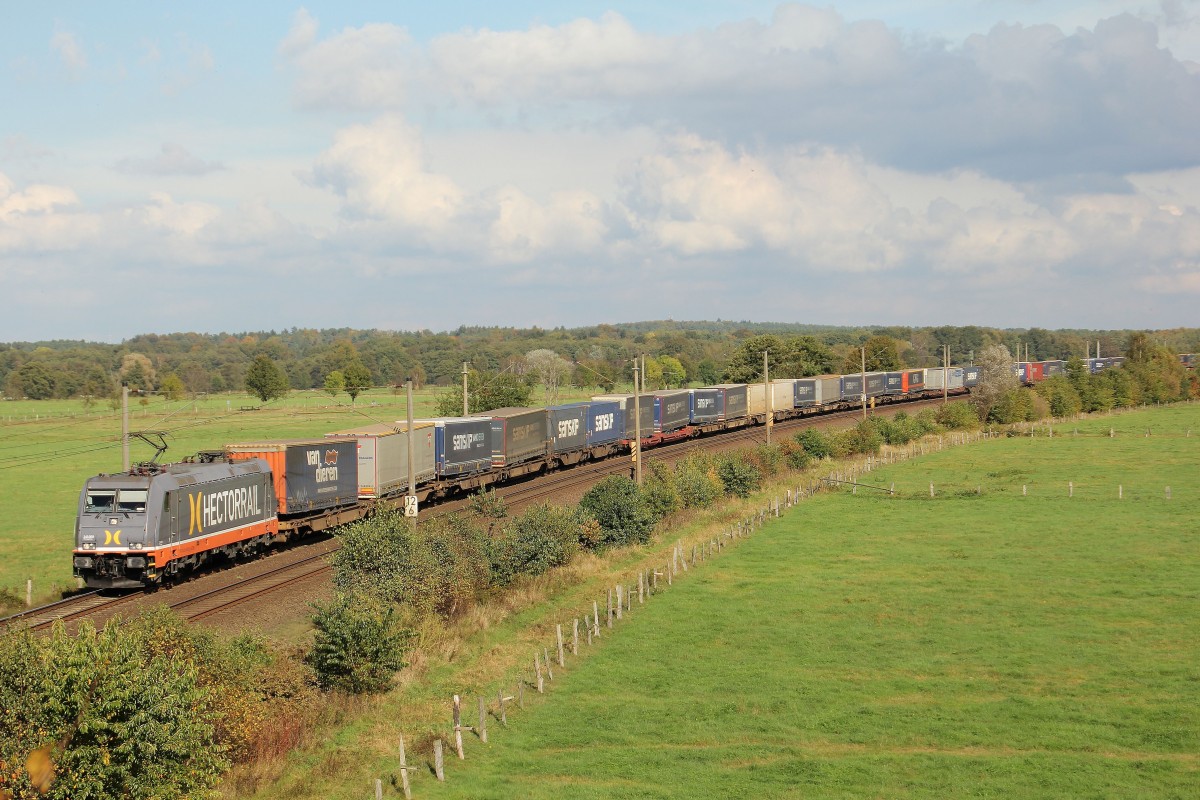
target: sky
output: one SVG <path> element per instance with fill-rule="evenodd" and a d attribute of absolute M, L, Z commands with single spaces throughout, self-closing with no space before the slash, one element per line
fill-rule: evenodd
<path fill-rule="evenodd" d="M 0 341 L 83 339 L 115 342 L 142 333 L 338 327 L 449 331 L 461 325 L 568 326 L 653 319 L 722 319 L 855 325 L 1146 328 L 1200 324 L 1200 0 L 859 0 L 816 5 L 728 0 L 612 2 L 214 2 L 198 4 L 64 2 L 4 4 L 0 47 Z"/>

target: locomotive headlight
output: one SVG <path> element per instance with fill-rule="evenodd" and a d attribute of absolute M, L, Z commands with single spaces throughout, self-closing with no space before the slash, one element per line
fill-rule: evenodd
<path fill-rule="evenodd" d="M 135 542 L 130 544 L 130 548 L 133 550 L 141 550 L 143 547 L 143 543 L 139 542 Z"/>
<path fill-rule="evenodd" d="M 96 542 L 86 542 L 82 544 L 82 549 L 88 550 L 92 550 L 96 549 Z"/>

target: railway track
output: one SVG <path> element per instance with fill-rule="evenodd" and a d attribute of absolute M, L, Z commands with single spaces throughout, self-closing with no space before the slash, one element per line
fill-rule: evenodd
<path fill-rule="evenodd" d="M 229 570 L 202 575 L 193 580 L 151 595 L 140 592 L 111 595 L 94 590 L 0 619 L 0 627 L 26 626 L 35 631 L 46 630 L 56 621 L 69 623 L 91 618 L 98 625 L 124 611 L 135 612 L 148 604 L 169 606 L 187 620 L 201 620 L 270 594 L 319 577 L 331 571 L 326 556 L 336 551 L 341 543 L 336 538 L 292 548 L 246 566 L 250 574 L 236 575 Z M 632 465 L 626 457 L 616 457 L 530 478 L 524 482 L 500 487 L 495 491 L 512 507 L 519 507 L 578 490 L 612 474 L 628 474 Z M 648 451 L 647 455 L 676 460 L 698 449 L 728 448 L 749 443 L 765 443 L 765 431 L 757 425 L 722 434 L 662 444 Z M 862 411 L 855 409 L 796 418 L 775 423 L 772 430 L 784 435 L 809 426 L 856 418 Z M 875 412 L 917 409 L 942 402 L 940 398 L 880 406 Z M 462 498 L 439 503 L 428 514 L 439 515 L 466 508 L 470 499 Z M 205 580 L 220 582 L 210 589 L 203 586 Z"/>

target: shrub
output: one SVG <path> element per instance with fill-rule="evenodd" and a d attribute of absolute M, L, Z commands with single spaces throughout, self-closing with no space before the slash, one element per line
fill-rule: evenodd
<path fill-rule="evenodd" d="M 598 544 L 602 546 L 647 542 L 655 523 L 655 517 L 635 483 L 627 477 L 620 475 L 608 476 L 587 491 L 579 503 L 582 510 L 596 520 L 604 536 Z"/>
<path fill-rule="evenodd" d="M 764 476 L 770 477 L 776 475 L 782 469 L 785 462 L 785 453 L 779 445 L 768 445 L 764 444 L 758 446 L 753 452 L 753 462 Z"/>
<path fill-rule="evenodd" d="M 222 698 L 200 682 L 200 669 L 186 647 L 175 649 L 156 624 L 121 626 L 114 621 L 99 631 L 86 622 L 74 637 L 58 622 L 47 637 L 19 630 L 0 635 L 0 763 L 30 766 L 29 771 L 5 770 L 0 776 L 0 794 L 10 790 L 15 797 L 94 798 L 174 798 L 200 796 L 212 788 L 228 765 L 226 749 L 215 736 Z"/>
<path fill-rule="evenodd" d="M 656 519 L 662 519 L 681 508 L 682 504 L 675 482 L 675 475 L 668 466 L 657 461 L 647 463 L 647 473 L 644 477 L 642 492 L 644 502 Z"/>
<path fill-rule="evenodd" d="M 1076 389 L 1064 375 L 1056 375 L 1038 384 L 1035 391 L 1048 405 L 1048 413 L 1055 417 L 1071 417 L 1079 414 L 1082 409 L 1082 401 Z"/>
<path fill-rule="evenodd" d="M 965 401 L 954 401 L 941 406 L 936 413 L 935 420 L 942 427 L 952 430 L 974 430 L 980 426 L 980 420 L 977 413 L 972 405 Z"/>
<path fill-rule="evenodd" d="M 493 541 L 491 564 L 492 575 L 496 583 L 507 584 L 520 575 L 539 575 L 554 567 L 567 564 L 579 550 L 583 520 L 577 510 L 542 503 L 532 507 L 510 521 L 500 538 Z"/>
<path fill-rule="evenodd" d="M 801 470 L 808 466 L 812 459 L 810 455 L 794 440 L 784 440 L 779 446 L 785 461 L 789 469 L 796 470 Z"/>
<path fill-rule="evenodd" d="M 795 435 L 794 439 L 800 446 L 812 459 L 818 460 L 833 456 L 831 443 L 828 436 L 814 428 L 808 428 Z"/>
<path fill-rule="evenodd" d="M 716 475 L 711 457 L 705 454 L 693 453 L 675 465 L 675 483 L 682 506 L 686 508 L 698 508 L 707 507 L 721 497 L 724 491 L 724 485 Z"/>
<path fill-rule="evenodd" d="M 376 514 L 343 527 L 339 533 L 343 545 L 331 556 L 332 581 L 337 590 L 347 594 L 368 595 L 387 602 L 400 602 L 409 592 L 412 540 L 410 523 L 396 507 L 382 507 Z"/>
<path fill-rule="evenodd" d="M 316 630 L 312 648 L 307 658 L 323 688 L 335 689 L 354 694 L 383 692 L 389 688 L 394 673 L 405 665 L 404 656 L 412 634 L 401 626 L 393 608 L 373 598 L 339 593 L 329 604 L 314 604 L 315 613 L 312 619 Z"/>
<path fill-rule="evenodd" d="M 734 453 L 720 456 L 716 462 L 716 474 L 721 481 L 726 494 L 745 498 L 760 487 L 762 482 L 762 475 L 758 468 L 750 462 L 740 453 Z"/>
<path fill-rule="evenodd" d="M 1033 394 L 1022 386 L 1009 390 L 998 396 L 988 411 L 988 421 L 1003 424 L 1010 424 L 1034 420 L 1034 413 L 1032 401 Z"/>

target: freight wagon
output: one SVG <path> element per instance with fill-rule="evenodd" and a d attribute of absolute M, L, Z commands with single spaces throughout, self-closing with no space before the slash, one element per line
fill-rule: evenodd
<path fill-rule="evenodd" d="M 223 449 L 231 462 L 261 459 L 267 463 L 272 473 L 279 514 L 283 518 L 356 504 L 359 493 L 357 443 L 352 440 L 313 439 L 268 441 L 229 444 Z"/>
<path fill-rule="evenodd" d="M 795 406 L 795 388 L 793 379 L 771 382 L 771 409 L 776 419 L 780 417 L 782 412 L 790 412 Z M 765 417 L 767 413 L 766 389 L 763 383 L 747 384 L 748 412 L 751 417 Z"/>
<path fill-rule="evenodd" d="M 409 478 L 408 433 L 405 426 L 398 427 L 381 424 L 374 424 L 327 434 L 328 439 L 353 439 L 357 444 L 358 495 L 360 499 L 386 498 L 407 493 Z M 414 425 L 413 450 L 414 476 L 417 486 L 436 479 L 435 427 L 431 422 Z"/>
<path fill-rule="evenodd" d="M 492 468 L 512 474 L 512 467 L 538 459 L 542 459 L 550 453 L 549 412 L 544 408 L 505 407 L 474 415 L 491 421 Z"/>
<path fill-rule="evenodd" d="M 639 421 L 635 414 L 635 395 L 613 394 L 594 396 L 592 401 L 604 401 L 617 403 L 623 412 L 624 424 L 623 439 L 630 442 L 636 437 L 635 428 Z M 651 437 L 654 433 L 654 402 L 644 395 L 638 401 L 640 405 L 640 431 L 643 439 Z"/>
<path fill-rule="evenodd" d="M 719 414 L 718 419 L 727 423 L 746 420 L 748 415 L 748 389 L 747 384 L 719 384 L 711 388 L 717 392 L 719 408 Z"/>

